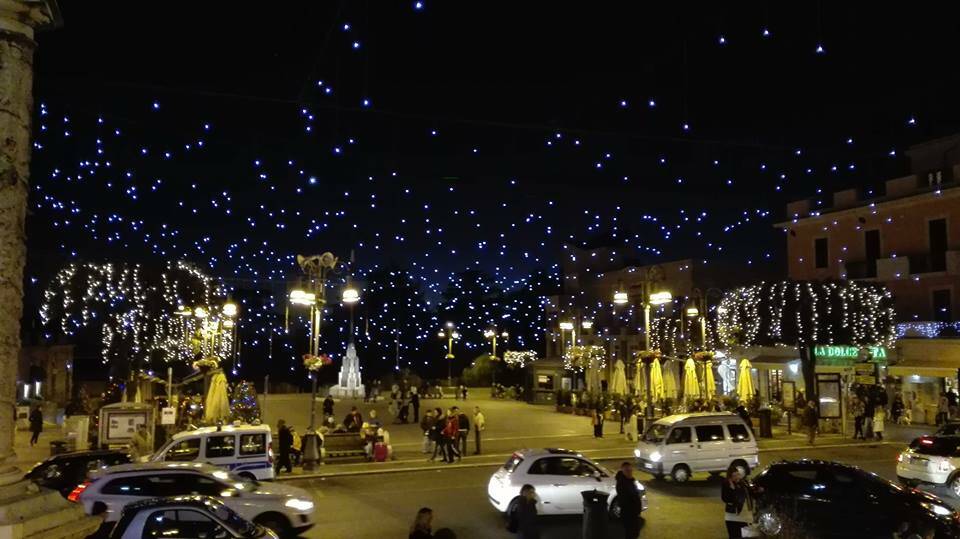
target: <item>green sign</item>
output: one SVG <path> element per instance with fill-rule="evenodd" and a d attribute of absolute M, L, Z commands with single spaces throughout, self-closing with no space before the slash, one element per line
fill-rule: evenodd
<path fill-rule="evenodd" d="M 843 365 L 866 360 L 871 360 L 879 363 L 886 364 L 887 356 L 887 348 L 877 346 L 860 348 L 852 346 L 826 345 L 814 346 L 815 357 L 819 360 L 824 360 L 823 364 Z M 871 355 L 868 359 L 865 355 L 867 352 Z M 861 356 L 861 350 L 866 351 Z"/>

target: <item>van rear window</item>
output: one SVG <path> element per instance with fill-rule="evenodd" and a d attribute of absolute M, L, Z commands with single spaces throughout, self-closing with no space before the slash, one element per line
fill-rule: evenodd
<path fill-rule="evenodd" d="M 950 457 L 955 456 L 960 456 L 960 437 L 923 437 L 915 439 L 909 447 L 919 454 Z"/>

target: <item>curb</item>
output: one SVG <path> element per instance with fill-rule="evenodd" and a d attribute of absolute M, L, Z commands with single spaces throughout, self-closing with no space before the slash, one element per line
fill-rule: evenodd
<path fill-rule="evenodd" d="M 410 472 L 439 471 L 453 469 L 461 469 L 485 467 L 499 465 L 495 460 L 490 462 L 461 462 L 453 464 L 438 465 L 434 464 L 414 467 L 353 470 L 281 476 L 277 477 L 274 481 L 289 481 L 383 474 L 388 474 Z M 811 449 L 829 449 L 851 447 L 868 447 L 884 445 L 902 445 L 902 442 L 886 441 L 871 443 L 840 443 L 816 445 L 802 445 L 759 449 L 760 453 L 784 452 Z M 634 455 L 630 453 L 599 457 L 603 459 L 632 459 Z M 609 449 L 595 449 L 581 451 L 586 454 L 617 449 L 617 448 Z M 509 457 L 509 453 L 502 454 L 488 455 L 490 457 L 504 458 Z"/>

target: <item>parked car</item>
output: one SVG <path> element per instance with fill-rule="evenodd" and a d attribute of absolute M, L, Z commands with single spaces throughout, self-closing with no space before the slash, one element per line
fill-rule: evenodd
<path fill-rule="evenodd" d="M 960 472 L 958 468 L 960 464 L 960 436 L 937 436 L 922 436 L 913 440 L 907 449 L 898 455 L 897 476 L 902 483 L 911 487 L 923 483 L 948 487 L 954 496 L 960 497 Z"/>
<path fill-rule="evenodd" d="M 525 484 L 534 485 L 538 500 L 538 513 L 542 515 L 573 514 L 582 514 L 583 508 L 581 492 L 595 489 L 609 494 L 609 511 L 612 517 L 619 518 L 619 507 L 617 503 L 615 475 L 601 465 L 577 452 L 563 449 L 525 449 L 514 453 L 499 470 L 494 473 L 488 484 L 488 497 L 491 503 L 498 511 L 510 514 L 518 502 L 520 488 Z M 641 511 L 648 509 L 644 486 L 638 481 L 637 485 L 641 493 Z"/>
<path fill-rule="evenodd" d="M 274 474 L 271 429 L 265 425 L 226 425 L 219 427 L 204 427 L 178 433 L 151 457 L 150 461 L 185 462 L 206 462 L 232 471 L 243 477 L 256 480 L 274 480 Z"/>
<path fill-rule="evenodd" d="M 671 415 L 654 422 L 641 437 L 634 451 L 638 469 L 651 474 L 658 479 L 668 474 L 677 482 L 687 482 L 695 472 L 723 473 L 732 466 L 738 467 L 745 478 L 759 464 L 759 456 L 757 442 L 749 426 L 737 414 L 708 412 Z"/>
<path fill-rule="evenodd" d="M 960 517 L 941 498 L 913 489 L 905 488 L 857 467 L 833 462 L 801 460 L 790 462 L 784 461 L 770 465 L 753 479 L 755 505 L 755 516 L 759 528 L 768 536 L 793 536 L 791 530 L 802 530 L 803 535 L 818 537 L 908 537 L 915 534 L 919 537 L 960 537 Z"/>
<path fill-rule="evenodd" d="M 103 515 L 106 522 L 118 521 L 123 509 L 128 504 L 150 498 L 191 495 L 214 496 L 244 518 L 271 529 L 281 536 L 308 529 L 313 526 L 314 500 L 308 492 L 296 487 L 274 483 L 263 483 L 243 478 L 212 465 L 196 462 L 150 462 L 129 464 L 107 468 L 95 473 L 90 481 L 80 485 L 69 494 L 68 500 L 81 503 L 88 515 Z"/>
<path fill-rule="evenodd" d="M 39 485 L 59 492 L 65 497 L 78 485 L 84 482 L 91 472 L 109 466 L 124 464 L 131 462 L 131 457 L 126 450 L 87 450 L 64 453 L 52 456 L 33 466 L 25 475 L 24 479 L 30 480 Z"/>
<path fill-rule="evenodd" d="M 246 520 L 217 499 L 206 496 L 179 496 L 170 498 L 155 498 L 132 503 L 124 507 L 120 519 L 110 533 L 110 539 L 139 539 L 184 537 L 202 539 L 278 539 L 273 531 Z"/>

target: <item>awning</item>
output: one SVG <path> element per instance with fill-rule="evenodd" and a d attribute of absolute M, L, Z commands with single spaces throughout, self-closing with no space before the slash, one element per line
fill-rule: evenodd
<path fill-rule="evenodd" d="M 929 377 L 948 377 L 952 378 L 957 376 L 960 365 L 960 361 L 942 358 L 936 359 L 907 358 L 894 365 L 888 366 L 888 374 L 894 376 L 910 376 L 915 375 Z"/>
<path fill-rule="evenodd" d="M 766 355 L 760 355 L 750 360 L 754 368 L 775 369 L 785 369 L 791 363 L 800 361 L 799 357 Z"/>

